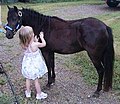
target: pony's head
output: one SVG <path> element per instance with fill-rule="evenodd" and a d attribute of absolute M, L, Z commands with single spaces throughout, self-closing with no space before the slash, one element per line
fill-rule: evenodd
<path fill-rule="evenodd" d="M 8 9 L 7 22 L 8 22 L 4 27 L 6 30 L 6 36 L 8 39 L 12 39 L 15 34 L 17 31 L 21 26 L 22 18 L 22 12 L 15 6 L 12 8 L 11 9 L 8 5 Z"/>

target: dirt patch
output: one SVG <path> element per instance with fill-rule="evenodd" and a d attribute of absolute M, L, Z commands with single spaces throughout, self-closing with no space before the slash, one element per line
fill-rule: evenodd
<path fill-rule="evenodd" d="M 42 101 L 41 100 L 41 104 L 119 104 L 119 101 L 112 91 L 107 93 L 105 93 L 101 92 L 100 98 L 88 98 L 88 96 L 92 94 L 95 91 L 96 87 L 97 86 L 88 86 L 83 80 L 78 70 L 72 71 L 74 70 L 71 70 L 64 65 L 64 58 L 70 60 L 68 59 L 72 56 L 68 55 L 64 55 L 66 56 L 56 54 L 56 61 L 55 66 L 56 76 L 56 80 L 55 85 L 52 86 L 50 90 L 44 89 L 46 84 L 47 84 L 47 75 L 46 75 L 41 79 L 40 80 L 41 84 L 41 88 L 45 90 L 44 91 L 48 93 L 48 97 L 46 100 Z M 15 38 L 11 40 L 9 40 L 5 38 L 2 39 L 0 45 L 0 62 L 2 62 L 5 68 L 5 69 L 10 77 L 11 80 L 15 87 L 15 90 L 20 100 L 24 99 L 24 95 L 25 81 L 20 71 L 21 62 L 23 54 L 19 45 L 18 36 L 15 36 Z M 105 5 L 82 5 L 84 6 L 73 7 L 63 8 L 59 10 L 52 11 L 51 13 L 55 14 L 58 16 L 63 18 L 67 18 L 67 16 L 73 18 L 74 16 L 75 15 L 80 14 L 86 17 L 96 15 L 101 13 L 101 14 L 114 11 L 115 10 L 108 10 L 106 11 L 107 7 L 106 9 Z M 3 85 L 5 86 L 0 86 L 0 89 L 2 93 L 8 93 L 8 95 L 12 95 L 9 88 L 7 84 Z M 34 86 L 32 85 L 33 92 L 32 93 L 32 99 L 30 104 L 34 104 L 35 95 L 34 90 Z M 73 17 L 70 16 L 73 15 Z"/>

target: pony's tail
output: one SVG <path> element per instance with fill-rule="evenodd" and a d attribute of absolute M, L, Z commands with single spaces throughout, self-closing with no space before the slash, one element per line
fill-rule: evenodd
<path fill-rule="evenodd" d="M 109 36 L 108 40 L 108 44 L 106 48 L 105 55 L 104 53 L 104 58 L 103 62 L 105 70 L 104 77 L 104 91 L 109 91 L 110 88 L 112 88 L 112 81 L 113 73 L 114 59 L 114 51 L 113 40 L 113 36 L 111 28 L 107 26 L 106 29 L 107 27 L 107 31 Z"/>

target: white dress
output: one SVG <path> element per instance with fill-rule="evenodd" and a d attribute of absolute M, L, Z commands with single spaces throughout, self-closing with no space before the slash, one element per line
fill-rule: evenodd
<path fill-rule="evenodd" d="M 39 49 L 35 52 L 32 52 L 31 48 L 30 50 L 30 45 L 28 48 L 24 53 L 24 55 L 22 63 L 22 73 L 24 77 L 30 79 L 35 80 L 36 78 L 40 78 L 41 77 L 46 73 L 48 72 L 47 67 L 45 63 L 44 59 L 40 50 Z"/>

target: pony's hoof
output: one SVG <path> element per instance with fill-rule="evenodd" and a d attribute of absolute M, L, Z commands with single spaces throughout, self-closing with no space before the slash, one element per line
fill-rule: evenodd
<path fill-rule="evenodd" d="M 108 92 L 109 90 L 109 88 L 104 88 L 103 90 L 104 92 Z"/>
<path fill-rule="evenodd" d="M 55 83 L 52 83 L 51 86 L 55 85 Z"/>
<path fill-rule="evenodd" d="M 92 96 L 92 97 L 97 98 L 100 96 L 99 92 L 95 92 Z"/>
<path fill-rule="evenodd" d="M 55 83 L 51 83 L 50 85 L 49 82 L 46 86 L 48 90 L 49 89 L 54 85 L 55 85 Z"/>
<path fill-rule="evenodd" d="M 52 83 L 55 83 L 55 78 L 53 78 L 52 81 Z"/>
<path fill-rule="evenodd" d="M 47 84 L 46 87 L 49 91 L 49 88 L 50 90 L 51 84 Z"/>

